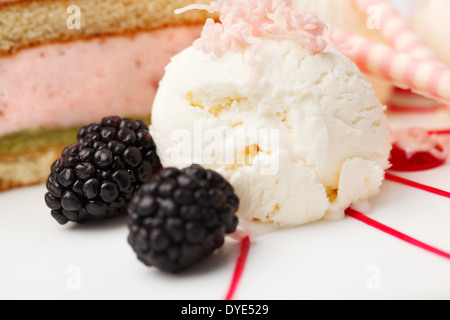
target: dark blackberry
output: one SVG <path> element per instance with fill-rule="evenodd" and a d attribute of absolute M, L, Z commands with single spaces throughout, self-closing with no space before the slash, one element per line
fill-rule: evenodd
<path fill-rule="evenodd" d="M 78 134 L 79 142 L 64 149 L 60 158 L 54 162 L 47 183 L 48 192 L 45 196 L 45 201 L 48 207 L 52 210 L 51 214 L 61 225 L 71 221 L 81 223 L 86 221 L 116 216 L 127 212 L 127 205 L 136 190 L 162 168 L 160 161 L 156 153 L 156 147 L 144 122 L 116 117 L 103 118 L 100 124 L 94 124 L 81 128 Z"/>
<path fill-rule="evenodd" d="M 232 186 L 220 175 L 213 171 L 204 169 L 196 164 L 188 168 L 181 170 L 170 168 L 163 169 L 136 192 L 128 207 L 129 242 L 140 261 L 149 266 L 153 265 L 162 270 L 174 273 L 182 271 L 210 255 L 224 244 L 225 235 L 235 232 L 239 219 L 235 215 L 238 209 L 239 201 Z"/>

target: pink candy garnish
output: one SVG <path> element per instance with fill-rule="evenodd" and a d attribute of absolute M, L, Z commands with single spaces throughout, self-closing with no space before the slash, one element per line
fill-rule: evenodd
<path fill-rule="evenodd" d="M 294 39 L 300 42 L 308 42 L 309 48 L 313 53 L 319 53 L 327 47 L 327 43 L 322 37 L 326 28 L 325 24 L 313 13 L 301 13 L 292 8 L 292 0 L 277 1 L 271 0 L 248 0 L 244 1 L 228 0 L 218 0 L 209 5 L 193 4 L 175 11 L 176 15 L 194 9 L 206 10 L 210 13 L 220 12 L 220 23 L 216 23 L 212 18 L 207 20 L 201 36 L 194 44 L 195 48 L 201 50 L 206 54 L 213 53 L 220 58 L 228 50 L 234 52 L 250 46 L 254 54 L 258 50 L 262 42 L 261 37 L 265 35 Z M 280 27 L 273 18 L 282 19 L 285 26 Z M 255 61 L 253 57 L 250 65 L 255 67 Z"/>

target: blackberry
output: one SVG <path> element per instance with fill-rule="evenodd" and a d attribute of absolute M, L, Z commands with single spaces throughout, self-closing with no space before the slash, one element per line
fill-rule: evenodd
<path fill-rule="evenodd" d="M 81 128 L 78 134 L 78 142 L 64 149 L 61 157 L 53 163 L 47 182 L 47 192 L 45 196 L 45 202 L 51 210 L 51 215 L 61 224 L 65 224 L 70 221 L 81 223 L 92 220 L 114 217 L 127 212 L 128 203 L 136 190 L 162 168 L 161 164 L 156 152 L 156 147 L 145 124 L 140 121 L 135 121 L 118 117 L 110 117 L 102 119 L 101 123 L 94 124 Z"/>
<path fill-rule="evenodd" d="M 239 205 L 239 200 L 234 191 L 233 187 L 219 174 L 211 170 L 207 170 L 197 165 L 184 169 L 166 168 L 162 170 L 138 190 L 133 197 L 128 208 L 128 220 L 129 232 L 128 241 L 137 255 L 138 259 L 148 266 L 155 266 L 161 270 L 174 273 L 182 271 L 210 255 L 224 244 L 225 235 L 235 232 L 238 222 L 236 215 Z"/>

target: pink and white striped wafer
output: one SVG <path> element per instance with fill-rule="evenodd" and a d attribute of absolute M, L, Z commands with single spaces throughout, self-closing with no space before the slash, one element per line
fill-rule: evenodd
<path fill-rule="evenodd" d="M 443 64 L 437 56 L 413 30 L 405 18 L 401 15 L 390 1 L 384 0 L 353 0 L 357 5 L 361 12 L 365 14 L 368 19 L 380 19 L 379 29 L 391 46 L 397 50 L 407 52 L 411 55 L 419 59 L 437 63 L 443 65 Z M 376 17 L 377 13 L 380 17 Z"/>
<path fill-rule="evenodd" d="M 435 63 L 418 59 L 407 53 L 396 50 L 390 47 L 351 33 L 329 26 L 328 36 L 330 44 L 345 54 L 357 64 L 361 71 L 382 77 L 403 89 L 410 89 L 415 93 L 431 98 L 435 99 L 446 105 L 450 105 L 450 69 Z"/>

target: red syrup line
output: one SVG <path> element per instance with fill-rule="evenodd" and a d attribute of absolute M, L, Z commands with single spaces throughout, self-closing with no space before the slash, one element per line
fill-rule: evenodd
<path fill-rule="evenodd" d="M 250 240 L 249 236 L 248 236 L 243 239 L 242 238 L 241 244 L 240 251 L 236 264 L 233 276 L 229 290 L 225 298 L 225 300 L 232 300 L 233 298 L 243 273 L 247 258 L 250 247 Z"/>
<path fill-rule="evenodd" d="M 386 173 L 385 178 L 388 180 L 406 185 L 415 188 L 431 193 L 448 198 L 450 198 L 450 192 L 449 192 L 432 187 L 421 184 L 407 179 L 402 178 L 398 176 L 388 173 Z"/>
<path fill-rule="evenodd" d="M 450 129 L 446 129 L 448 130 L 429 130 L 428 133 L 430 135 L 450 135 Z"/>
<path fill-rule="evenodd" d="M 391 228 L 376 221 L 359 212 L 352 209 L 347 209 L 346 215 L 377 229 L 392 236 L 397 238 L 410 244 L 440 256 L 450 260 L 450 253 L 448 253 L 433 247 L 415 239 L 394 229 Z"/>
<path fill-rule="evenodd" d="M 442 109 L 443 108 L 439 106 L 421 107 L 404 106 L 396 105 L 389 105 L 388 107 L 388 111 L 395 113 L 413 113 L 420 114 L 429 113 L 433 113 Z"/>

